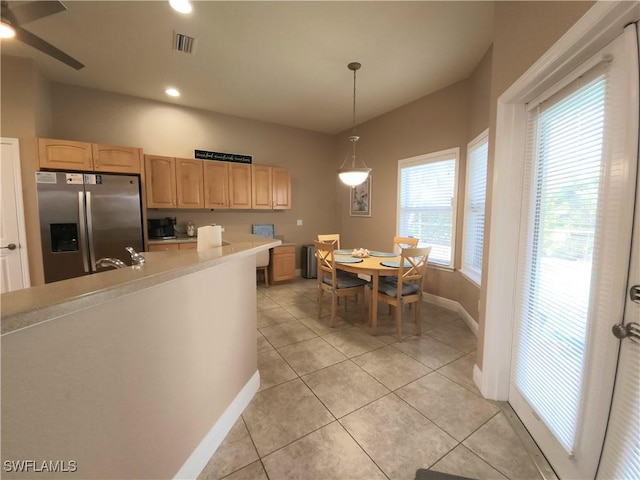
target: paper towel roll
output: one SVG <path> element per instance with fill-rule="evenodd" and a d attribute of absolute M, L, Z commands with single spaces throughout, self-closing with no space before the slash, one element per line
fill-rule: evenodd
<path fill-rule="evenodd" d="M 209 226 L 198 227 L 197 240 L 197 251 L 201 251 L 216 247 L 222 246 L 222 229 L 220 225 L 213 226 L 209 225 Z"/>

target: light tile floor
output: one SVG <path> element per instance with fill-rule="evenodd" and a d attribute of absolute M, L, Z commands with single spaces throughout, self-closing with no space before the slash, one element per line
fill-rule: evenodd
<path fill-rule="evenodd" d="M 422 337 L 417 337 L 412 312 L 405 312 L 403 342 L 397 343 L 394 323 L 382 303 L 377 336 L 372 336 L 356 303 L 350 300 L 346 314 L 341 304 L 335 328 L 329 328 L 329 299 L 323 309 L 323 317 L 318 319 L 316 280 L 301 280 L 268 288 L 258 287 L 257 343 L 261 388 L 200 475 L 200 479 L 287 479 L 324 480 L 391 479 L 414 480 L 416 469 L 425 468 L 477 479 L 541 479 L 538 471 L 499 407 L 481 396 L 472 379 L 476 340 L 462 318 L 451 311 L 425 304 L 422 310 Z"/>

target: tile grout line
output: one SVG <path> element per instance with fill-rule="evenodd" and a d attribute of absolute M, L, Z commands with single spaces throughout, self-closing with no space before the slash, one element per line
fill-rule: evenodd
<path fill-rule="evenodd" d="M 428 337 L 431 340 L 442 344 L 455 350 L 459 351 L 462 355 L 434 369 L 407 353 L 397 348 L 395 345 L 397 341 L 391 343 L 385 344 L 354 356 L 348 357 L 322 337 L 335 333 L 331 331 L 325 334 L 320 334 L 311 329 L 316 336 L 312 338 L 303 340 L 289 344 L 276 347 L 261 333 L 272 347 L 288 366 L 326 409 L 334 420 L 325 425 L 314 430 L 268 454 L 270 455 L 327 426 L 336 421 L 347 433 L 368 457 L 380 470 L 387 478 L 389 478 L 384 471 L 373 459 L 366 450 L 351 434 L 342 423 L 341 420 L 350 415 L 389 395 L 393 394 L 411 408 L 448 436 L 458 443 L 451 449 L 430 466 L 432 466 L 443 458 L 460 445 L 467 439 L 493 418 L 501 412 L 498 411 L 467 436 L 460 442 L 440 427 L 428 417 L 407 402 L 395 392 L 418 380 L 432 373 L 437 372 L 453 383 L 477 396 L 477 393 L 472 391 L 467 387 L 460 383 L 450 378 L 443 373 L 439 372 L 440 369 L 457 361 L 465 356 L 469 355 L 473 352 L 465 352 L 435 338 L 429 336 L 423 330 L 423 335 Z M 388 393 L 338 418 L 329 409 L 315 393 L 308 384 L 283 356 L 277 348 L 282 348 L 316 338 L 320 338 L 334 349 L 346 357 L 346 359 L 306 374 L 305 376 L 347 361 L 348 360 L 365 373 L 380 385 L 387 389 Z M 387 346 L 394 347 L 398 352 L 417 362 L 430 370 L 430 371 L 407 383 L 402 385 L 395 389 L 389 388 L 369 372 L 353 361 L 356 358 L 386 347 Z M 357 328 L 365 333 L 369 333 L 363 328 L 345 319 L 346 323 L 352 327 Z M 269 299 L 288 313 L 293 316 L 284 306 L 279 304 L 274 299 Z M 470 450 L 470 452 L 492 468 L 496 468 L 490 464 Z M 255 444 L 247 426 L 247 429 L 255 449 Z M 283 385 L 296 379 L 292 379 L 286 382 L 283 382 L 278 385 Z M 301 319 L 294 317 L 291 322 L 295 320 L 300 322 Z M 258 452 L 261 463 L 263 458 Z M 427 331 L 428 332 L 439 327 L 435 327 Z M 312 315 L 303 318 L 310 318 L 314 315 Z M 411 334 L 408 338 L 414 337 Z M 314 299 L 308 299 L 312 302 Z M 501 471 L 497 468 L 496 471 Z"/>

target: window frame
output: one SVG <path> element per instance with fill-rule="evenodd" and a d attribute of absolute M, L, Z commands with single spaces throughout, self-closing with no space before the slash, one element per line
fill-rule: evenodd
<path fill-rule="evenodd" d="M 451 256 L 449 264 L 445 264 L 429 260 L 428 265 L 434 268 L 450 271 L 455 271 L 457 228 L 456 229 L 457 217 L 458 199 L 460 156 L 460 147 L 456 147 L 447 149 L 398 160 L 397 181 L 396 218 L 396 235 L 401 235 L 400 231 L 401 205 L 402 169 L 410 167 L 434 163 L 454 159 L 454 186 L 452 196 L 452 218 L 451 241 Z"/>
<path fill-rule="evenodd" d="M 462 251 L 460 267 L 460 273 L 470 281 L 479 287 L 481 286 L 482 270 L 482 264 L 478 273 L 471 269 L 466 268 L 465 257 L 466 233 L 468 214 L 468 196 L 470 156 L 470 152 L 485 143 L 487 144 L 487 156 L 485 160 L 486 164 L 487 174 L 488 176 L 488 158 L 489 136 L 489 129 L 486 129 L 466 145 L 467 146 L 465 172 L 465 195 L 464 202 L 462 244 Z M 484 247 L 484 242 L 486 231 L 486 198 L 488 178 L 485 176 L 485 202 L 484 206 L 485 210 L 482 241 Z M 483 259 L 486 254 L 483 247 Z"/>

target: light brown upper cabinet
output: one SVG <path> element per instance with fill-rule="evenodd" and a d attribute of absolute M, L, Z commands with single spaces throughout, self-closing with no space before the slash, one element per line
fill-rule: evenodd
<path fill-rule="evenodd" d="M 142 150 L 139 148 L 100 144 L 92 144 L 93 162 L 94 171 L 121 173 L 131 173 L 135 174 L 141 172 L 141 164 Z"/>
<path fill-rule="evenodd" d="M 141 172 L 141 148 L 125 147 L 103 144 L 93 144 L 85 142 L 44 138 L 38 138 L 38 146 L 39 166 L 43 169 L 51 169 L 108 172 L 119 173 L 131 173 L 136 174 Z"/>
<path fill-rule="evenodd" d="M 145 155 L 146 190 L 147 208 L 176 208 L 177 204 L 176 195 L 176 163 L 174 157 L 169 157 Z"/>
<path fill-rule="evenodd" d="M 204 161 L 204 196 L 205 208 L 218 209 L 229 209 L 229 163 L 217 161 Z"/>
<path fill-rule="evenodd" d="M 291 209 L 291 176 L 288 170 L 276 167 L 272 167 L 272 199 L 273 209 L 280 210 Z"/>
<path fill-rule="evenodd" d="M 282 210 L 291 208 L 291 179 L 289 171 L 282 168 L 257 165 L 252 165 L 252 209 L 267 209 Z"/>
<path fill-rule="evenodd" d="M 176 158 L 175 161 L 177 204 L 177 208 L 205 208 L 204 193 L 204 184 L 203 161 L 196 159 L 190 159 Z"/>
<path fill-rule="evenodd" d="M 272 167 L 260 165 L 251 165 L 252 177 L 252 209 L 272 209 L 272 197 L 273 193 L 272 188 Z"/>
<path fill-rule="evenodd" d="M 43 138 L 38 138 L 38 150 L 39 164 L 40 168 L 55 169 L 93 171 L 92 145 L 90 143 Z"/>
<path fill-rule="evenodd" d="M 234 209 L 252 209 L 252 204 L 251 168 L 251 165 L 235 163 L 229 163 L 229 208 Z"/>

